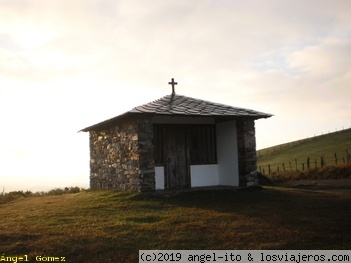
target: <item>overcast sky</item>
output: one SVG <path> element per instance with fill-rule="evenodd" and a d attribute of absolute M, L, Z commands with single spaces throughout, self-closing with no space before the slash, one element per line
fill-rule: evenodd
<path fill-rule="evenodd" d="M 0 141 L 0 191 L 23 190 L 51 189 L 55 187 L 76 186 L 89 187 L 89 151 L 88 134 L 79 130 L 171 93 L 171 87 L 167 84 L 172 77 L 178 82 L 176 93 L 183 95 L 275 114 L 272 118 L 256 121 L 257 145 L 258 149 L 294 140 L 351 127 L 351 1 L 347 0 L 286 0 L 246 1 L 232 0 L 149 0 L 73 0 L 0 0 L 0 110 L 1 118 Z"/>

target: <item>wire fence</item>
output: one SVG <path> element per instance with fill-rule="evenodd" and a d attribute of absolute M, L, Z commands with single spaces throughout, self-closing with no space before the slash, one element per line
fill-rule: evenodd
<path fill-rule="evenodd" d="M 345 150 L 345 154 L 335 153 L 321 156 L 317 158 L 311 158 L 308 156 L 304 158 L 290 160 L 285 162 L 280 163 L 266 164 L 258 164 L 258 168 L 261 173 L 265 175 L 268 174 L 284 172 L 294 172 L 305 171 L 305 170 L 321 168 L 329 166 L 335 166 L 342 165 L 351 164 L 351 155 L 349 150 Z"/>
<path fill-rule="evenodd" d="M 344 127 L 340 130 L 338 130 L 334 132 L 323 133 L 319 135 L 315 135 L 314 137 L 308 137 L 303 139 L 290 142 L 263 149 L 257 151 L 257 157 L 260 158 L 270 155 L 274 153 L 278 153 L 282 151 L 287 150 L 299 145 L 304 144 L 307 142 L 309 142 L 322 138 L 320 137 L 325 137 L 330 135 L 334 135 L 339 133 L 348 132 L 351 128 L 348 128 L 344 129 Z"/>
<path fill-rule="evenodd" d="M 284 150 L 289 149 L 295 146 L 314 140 L 316 138 L 307 138 L 302 140 L 294 141 L 289 143 L 283 144 L 257 151 L 257 156 L 260 158 L 267 156 L 271 154 L 280 152 Z"/>

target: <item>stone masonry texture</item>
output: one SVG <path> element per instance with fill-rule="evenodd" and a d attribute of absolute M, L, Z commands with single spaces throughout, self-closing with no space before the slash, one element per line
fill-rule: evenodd
<path fill-rule="evenodd" d="M 237 121 L 237 139 L 238 147 L 239 169 L 239 186 L 245 187 L 246 186 L 251 185 L 255 182 L 257 178 L 255 178 L 257 167 L 256 147 L 255 130 L 255 125 L 254 120 L 246 119 Z"/>
<path fill-rule="evenodd" d="M 98 130 L 90 131 L 90 185 L 91 189 L 106 189 L 129 190 L 142 192 L 156 189 L 155 188 L 154 155 L 153 140 L 153 132 L 151 120 L 146 117 L 133 117 L 119 121 L 116 125 L 102 130 Z"/>

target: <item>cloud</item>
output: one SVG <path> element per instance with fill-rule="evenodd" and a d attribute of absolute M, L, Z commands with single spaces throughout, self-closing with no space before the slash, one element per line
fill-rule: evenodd
<path fill-rule="evenodd" d="M 332 38 L 327 38 L 317 45 L 308 46 L 299 51 L 294 52 L 291 56 L 290 66 L 300 68 L 302 72 L 310 75 L 321 80 L 323 80 L 341 76 L 344 75 L 351 70 L 349 62 L 351 58 L 351 41 L 347 40 Z"/>
<path fill-rule="evenodd" d="M 327 4 L 314 5 L 303 2 L 286 2 L 252 3 L 252 1 L 236 4 L 226 1 L 193 1 L 154 1 L 150 3 L 139 1 L 122 1 L 118 2 L 106 1 L 76 1 L 72 3 L 65 1 L 51 1 L 39 6 L 36 0 L 25 6 L 11 5 L 12 18 L 16 28 L 22 29 L 12 31 L 16 43 L 25 43 L 25 50 L 18 55 L 24 69 L 42 72 L 39 76 L 43 77 L 52 74 L 62 75 L 71 73 L 77 75 L 79 70 L 102 78 L 121 79 L 139 79 L 132 76 L 169 76 L 170 72 L 174 72 L 179 76 L 192 76 L 199 79 L 203 76 L 210 75 L 212 79 L 228 78 L 228 82 L 232 82 L 234 75 L 238 78 L 251 75 L 251 64 L 265 56 L 267 60 L 262 65 L 271 70 L 280 70 L 286 66 L 284 59 L 287 54 L 301 48 L 306 39 L 314 40 L 331 27 L 328 23 L 333 20 L 336 11 Z"/>
<path fill-rule="evenodd" d="M 16 1 L 2 1 L 0 8 L 0 106 L 3 124 L 9 128 L 1 130 L 1 137 L 7 139 L 1 144 L 0 157 L 10 151 L 11 164 L 16 164 L 15 153 L 26 153 L 28 163 L 39 160 L 45 163 L 44 170 L 54 166 L 57 174 L 69 174 L 62 164 L 67 147 L 72 146 L 72 151 L 68 158 L 83 163 L 87 153 L 88 142 L 76 145 L 78 130 L 170 93 L 169 81 L 173 76 L 179 84 L 176 88 L 177 93 L 236 106 L 250 108 L 275 114 L 271 119 L 257 121 L 257 147 L 268 146 L 348 125 L 351 91 L 349 87 L 351 75 L 349 63 L 350 59 L 351 23 L 351 2 L 347 0 L 333 1 L 256 1 L 252 0 L 242 1 L 219 0 L 215 1 L 155 0 L 151 1 L 131 0 L 114 1 L 84 0 Z M 81 170 L 72 162 L 70 171 L 85 174 L 85 170 Z M 53 159 L 46 153 L 51 151 L 55 152 Z M 87 139 L 86 134 L 79 134 L 82 138 Z M 50 143 L 52 137 L 60 139 Z"/>

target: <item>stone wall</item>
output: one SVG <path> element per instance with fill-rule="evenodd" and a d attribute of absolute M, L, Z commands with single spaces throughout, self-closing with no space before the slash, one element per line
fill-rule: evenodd
<path fill-rule="evenodd" d="M 153 132 L 153 125 L 150 118 L 144 118 L 138 120 L 138 142 L 139 164 L 139 179 L 143 179 L 140 183 L 140 187 L 139 191 L 150 191 L 155 190 L 155 166 L 154 155 Z"/>
<path fill-rule="evenodd" d="M 257 170 L 256 146 L 255 131 L 255 125 L 254 120 L 238 120 L 237 123 L 237 133 L 238 147 L 239 169 L 239 186 L 248 186 L 252 185 L 257 184 L 256 170 Z"/>
<path fill-rule="evenodd" d="M 152 143 L 153 133 L 151 120 L 147 118 L 130 117 L 118 122 L 115 126 L 104 129 L 105 130 L 90 131 L 90 187 L 93 189 L 112 189 L 123 190 L 144 191 L 155 190 L 155 185 L 154 158 L 153 155 L 154 151 Z"/>

